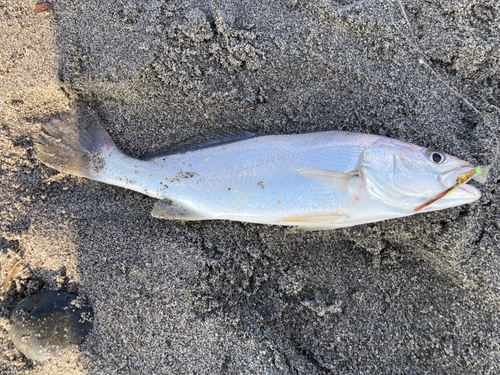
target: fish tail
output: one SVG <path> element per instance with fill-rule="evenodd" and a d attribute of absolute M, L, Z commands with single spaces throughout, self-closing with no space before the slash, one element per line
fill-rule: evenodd
<path fill-rule="evenodd" d="M 84 103 L 77 103 L 71 111 L 61 114 L 44 126 L 44 131 L 39 136 L 36 146 L 36 153 L 39 160 L 44 164 L 59 171 L 78 176 L 99 180 L 99 173 L 103 166 L 104 155 L 121 154 L 108 133 L 100 124 L 96 116 L 92 114 Z"/>

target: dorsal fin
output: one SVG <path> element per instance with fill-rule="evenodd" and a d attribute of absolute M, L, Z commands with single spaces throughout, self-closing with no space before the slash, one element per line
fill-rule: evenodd
<path fill-rule="evenodd" d="M 157 157 L 161 157 L 181 153 L 212 147 L 219 146 L 255 137 L 255 133 L 242 130 L 232 130 L 230 131 L 219 131 L 211 133 L 208 136 L 206 133 L 189 138 L 179 144 L 175 147 L 161 150 L 143 155 L 138 159 L 145 160 L 149 160 Z"/>

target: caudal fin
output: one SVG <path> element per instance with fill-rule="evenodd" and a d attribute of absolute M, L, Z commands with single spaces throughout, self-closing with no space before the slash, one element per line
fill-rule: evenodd
<path fill-rule="evenodd" d="M 107 132 L 100 124 L 96 116 L 92 114 L 84 103 L 77 103 L 71 111 L 62 114 L 44 126 L 44 133 L 40 133 L 36 149 L 38 158 L 42 163 L 59 171 L 83 177 L 93 178 L 103 166 L 101 154 L 119 151 Z"/>

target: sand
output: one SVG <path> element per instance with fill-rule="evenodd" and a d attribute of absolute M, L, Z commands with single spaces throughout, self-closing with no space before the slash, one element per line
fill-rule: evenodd
<path fill-rule="evenodd" d="M 237 128 L 269 134 L 295 133 L 322 130 L 345 130 L 384 135 L 445 151 L 477 165 L 492 162 L 498 150 L 492 133 L 498 133 L 500 90 L 500 6 L 498 1 L 403 0 L 412 31 L 408 29 L 397 2 L 384 0 L 174 1 L 54 1 L 54 12 L 33 14 L 34 2 L 21 0 L 0 2 L 0 145 L 0 282 L 20 259 L 22 263 L 10 289 L 0 296 L 0 374 L 463 374 L 500 372 L 500 272 L 498 170 L 495 166 L 487 184 L 479 186 L 484 196 L 472 205 L 402 219 L 325 232 L 291 233 L 280 227 L 218 221 L 194 223 L 162 221 L 149 216 L 155 200 L 130 191 L 61 174 L 38 163 L 33 145 L 44 123 L 79 99 L 88 102 L 120 148 L 133 157 L 174 145 L 190 136 Z M 9 311 L 23 298 L 44 289 L 65 290 L 83 295 L 93 306 L 96 325 L 84 344 L 49 362 L 29 362 L 14 346 L 7 335 Z M 399 28 L 414 39 L 439 77 L 477 107 L 483 118 L 447 88 L 423 63 L 422 57 L 395 28 L 388 5 Z"/>

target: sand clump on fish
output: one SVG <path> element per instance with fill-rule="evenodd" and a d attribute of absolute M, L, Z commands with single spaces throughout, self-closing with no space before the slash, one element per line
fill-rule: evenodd
<path fill-rule="evenodd" d="M 337 131 L 331 131 L 290 135 L 258 135 L 244 131 L 225 133 L 207 142 L 192 144 L 140 159 L 128 157 L 118 149 L 106 131 L 84 103 L 78 102 L 72 110 L 61 115 L 46 125 L 37 145 L 38 158 L 45 164 L 60 171 L 137 191 L 159 200 L 153 208 L 152 215 L 159 218 L 185 220 L 230 220 L 266 224 L 291 226 L 304 230 L 323 230 L 351 226 L 412 215 L 417 212 L 427 212 L 472 203 L 481 197 L 480 191 L 465 182 L 481 174 L 482 169 L 450 155 L 393 139 L 374 135 Z"/>

